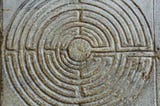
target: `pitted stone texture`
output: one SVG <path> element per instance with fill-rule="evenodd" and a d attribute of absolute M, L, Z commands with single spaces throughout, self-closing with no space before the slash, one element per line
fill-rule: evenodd
<path fill-rule="evenodd" d="M 80 39 L 76 39 L 72 41 L 71 42 L 68 48 L 68 53 L 69 51 L 70 58 L 74 59 L 76 61 L 84 61 L 88 58 L 89 58 L 91 50 L 91 46 L 90 45 L 86 40 L 82 39 L 78 38 Z"/>
<path fill-rule="evenodd" d="M 156 60 L 155 62 L 154 35 L 152 31 L 152 27 L 149 22 L 147 17 L 143 12 L 139 5 L 133 0 L 25 0 L 18 8 L 10 20 L 8 26 L 5 30 L 2 51 L 3 68 L 11 86 L 23 103 L 30 106 L 111 106 L 117 106 L 132 105 L 133 101 L 138 99 L 139 95 L 143 94 L 143 89 L 148 87 L 148 83 L 153 81 L 153 74 L 155 70 Z"/>

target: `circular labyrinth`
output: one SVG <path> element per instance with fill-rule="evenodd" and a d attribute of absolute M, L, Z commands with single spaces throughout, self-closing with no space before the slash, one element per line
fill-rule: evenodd
<path fill-rule="evenodd" d="M 148 80 L 154 65 L 153 56 L 153 40 L 150 27 L 145 16 L 136 3 L 132 0 L 63 0 L 25 0 L 16 11 L 12 18 L 8 28 L 5 33 L 6 34 L 3 46 L 3 62 L 6 73 L 14 89 L 22 100 L 29 106 L 73 106 L 100 106 L 104 105 L 107 106 L 120 105 L 129 101 L 134 100 L 138 96 Z"/>

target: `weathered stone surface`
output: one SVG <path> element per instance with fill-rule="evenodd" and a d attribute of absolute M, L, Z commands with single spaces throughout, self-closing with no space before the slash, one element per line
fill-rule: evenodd
<path fill-rule="evenodd" d="M 156 37 L 155 41 L 155 45 L 158 56 L 157 61 L 156 59 L 157 63 L 157 73 L 156 71 L 155 75 L 156 79 L 155 77 L 156 84 L 155 84 L 157 88 L 157 106 L 160 106 L 160 60 L 159 62 L 160 58 L 160 4 L 159 6 L 160 1 L 158 0 L 156 0 L 155 3 L 155 39 Z"/>
<path fill-rule="evenodd" d="M 159 32 L 158 15 L 158 6 L 155 0 L 3 0 L 3 32 L 2 55 L 2 67 L 3 87 L 1 99 L 2 103 L 2 106 L 104 106 L 158 106 L 158 91 L 160 88 L 158 83 L 159 79 L 159 62 L 158 58 L 159 38 Z"/>

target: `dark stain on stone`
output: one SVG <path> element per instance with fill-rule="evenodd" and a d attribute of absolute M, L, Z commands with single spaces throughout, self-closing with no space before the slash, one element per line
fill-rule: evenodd
<path fill-rule="evenodd" d="M 2 36 L 3 28 L 3 0 L 0 0 L 0 47 L 2 46 L 3 34 Z M 1 104 L 2 102 L 2 98 L 1 100 L 2 96 L 2 91 L 3 87 L 2 82 L 2 64 L 1 51 L 0 52 L 0 106 L 3 104 Z"/>

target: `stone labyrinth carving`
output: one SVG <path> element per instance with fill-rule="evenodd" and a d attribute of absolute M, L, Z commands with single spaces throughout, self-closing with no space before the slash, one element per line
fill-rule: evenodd
<path fill-rule="evenodd" d="M 3 60 L 4 68 L 12 86 L 19 96 L 27 105 L 34 106 L 40 105 L 49 106 L 63 106 L 67 105 L 82 106 L 112 106 L 118 104 L 122 104 L 135 99 L 140 93 L 149 78 L 154 66 L 154 46 L 153 38 L 150 26 L 148 23 L 146 18 L 137 4 L 132 0 L 54 0 L 25 0 L 18 8 L 11 20 L 11 21 L 8 27 L 3 45 L 4 50 L 3 53 Z"/>

